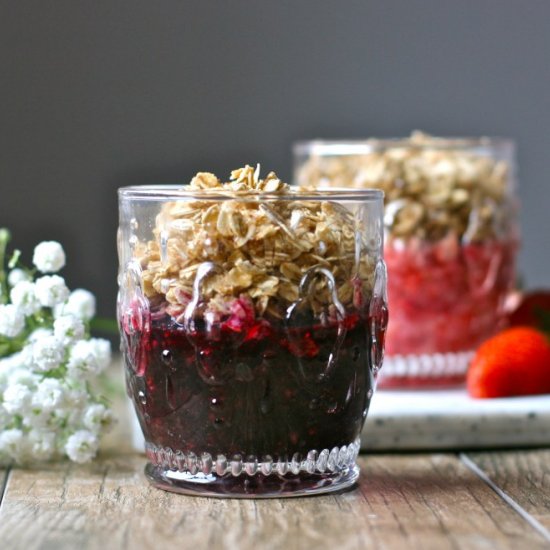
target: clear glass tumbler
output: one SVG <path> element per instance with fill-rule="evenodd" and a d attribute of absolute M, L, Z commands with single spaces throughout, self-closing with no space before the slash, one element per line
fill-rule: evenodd
<path fill-rule="evenodd" d="M 358 188 L 378 188 L 385 192 L 385 258 L 389 273 L 388 292 L 392 319 L 387 331 L 385 368 L 380 380 L 381 387 L 428 387 L 462 383 L 474 350 L 503 326 L 506 299 L 515 282 L 515 262 L 519 239 L 516 213 L 514 145 L 511 141 L 496 139 L 442 139 L 415 132 L 411 138 L 395 140 L 373 140 L 341 142 L 316 141 L 295 144 L 295 183 L 304 186 L 331 185 Z"/>
<path fill-rule="evenodd" d="M 120 222 L 118 241 L 120 262 L 118 312 L 128 392 L 133 402 L 146 442 L 146 477 L 158 488 L 193 495 L 240 497 L 292 496 L 333 491 L 352 485 L 359 474 L 355 461 L 361 445 L 359 439 L 383 356 L 384 334 L 387 322 L 385 265 L 382 258 L 383 222 L 383 192 L 376 190 L 324 190 L 305 192 L 282 185 L 273 173 L 254 188 L 236 182 L 223 186 L 206 182 L 212 174 L 198 174 L 189 186 L 126 187 L 119 190 Z"/>

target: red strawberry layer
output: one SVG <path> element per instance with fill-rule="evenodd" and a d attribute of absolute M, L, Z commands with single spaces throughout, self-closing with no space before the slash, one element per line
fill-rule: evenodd
<path fill-rule="evenodd" d="M 460 245 L 454 236 L 433 244 L 417 241 L 410 241 L 406 244 L 390 241 L 385 248 L 385 257 L 389 274 L 388 289 L 391 318 L 387 333 L 386 350 L 388 355 L 418 355 L 472 350 L 501 327 L 504 320 L 504 301 L 514 282 L 515 259 L 517 244 L 515 239 L 466 244 Z"/>

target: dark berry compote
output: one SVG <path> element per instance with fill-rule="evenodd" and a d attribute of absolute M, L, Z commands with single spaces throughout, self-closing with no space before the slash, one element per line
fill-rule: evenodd
<path fill-rule="evenodd" d="M 225 316 L 204 315 L 179 322 L 162 310 L 155 312 L 139 327 L 123 326 L 128 391 L 133 401 L 147 443 L 176 452 L 231 456 L 236 455 L 261 457 L 270 456 L 274 461 L 294 454 L 348 445 L 358 438 L 368 409 L 373 387 L 373 371 L 369 352 L 372 348 L 368 316 L 355 312 L 331 320 L 327 315 L 323 323 L 311 315 L 298 315 L 258 318 L 249 299 L 236 298 Z"/>

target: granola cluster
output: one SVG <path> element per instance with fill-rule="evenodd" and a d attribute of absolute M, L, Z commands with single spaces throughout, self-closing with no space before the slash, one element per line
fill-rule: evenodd
<path fill-rule="evenodd" d="M 405 238 L 415 237 L 427 240 L 438 240 L 452 234 L 465 241 L 474 242 L 501 236 L 507 232 L 510 222 L 511 206 L 509 196 L 509 167 L 506 162 L 469 151 L 463 147 L 464 142 L 435 138 L 416 131 L 409 139 L 397 142 L 390 147 L 378 145 L 373 139 L 371 151 L 364 154 L 310 157 L 297 173 L 298 185 L 323 185 L 337 187 L 376 188 L 384 190 L 386 207 L 385 224 L 390 237 Z"/>
<path fill-rule="evenodd" d="M 207 301 L 210 308 L 223 312 L 235 298 L 251 300 L 257 313 L 281 317 L 289 304 L 299 299 L 301 282 L 308 271 L 322 267 L 334 277 L 337 298 L 345 307 L 372 288 L 376 258 L 368 257 L 361 239 L 357 238 L 356 221 L 352 213 L 340 204 L 324 200 L 300 200 L 299 194 L 271 172 L 262 180 L 259 174 L 259 166 L 255 169 L 248 165 L 232 172 L 230 181 L 224 184 L 212 173 L 198 173 L 186 188 L 188 193 L 197 192 L 196 198 L 188 197 L 164 204 L 157 217 L 153 240 L 137 245 L 134 252 L 141 264 L 144 293 L 152 300 L 168 301 L 171 315 L 177 316 L 194 297 L 193 293 L 199 291 L 201 300 Z M 314 308 L 321 308 L 332 301 L 329 277 L 313 277 L 314 289 L 309 289 L 308 296 Z M 207 274 L 196 284 L 197 272 Z M 200 269 L 206 262 L 209 270 Z"/>

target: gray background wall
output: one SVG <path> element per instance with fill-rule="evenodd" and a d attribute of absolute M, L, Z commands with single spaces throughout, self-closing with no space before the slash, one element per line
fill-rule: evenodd
<path fill-rule="evenodd" d="M 71 286 L 84 286 L 99 294 L 101 314 L 113 316 L 116 287 L 116 188 L 122 185 L 187 181 L 196 170 L 207 169 L 223 175 L 243 162 L 261 162 L 264 169 L 276 169 L 283 177 L 290 177 L 292 140 L 323 137 L 399 136 L 417 128 L 443 135 L 498 135 L 514 137 L 518 142 L 524 242 L 520 268 L 529 287 L 548 285 L 550 269 L 548 246 L 550 193 L 550 2 L 543 0 L 293 0 L 159 1 L 73 0 L 0 2 L 0 224 L 11 228 L 29 260 L 33 244 L 44 238 L 61 240 L 67 250 L 70 266 L 64 271 Z"/>

